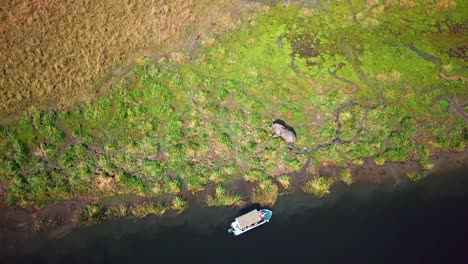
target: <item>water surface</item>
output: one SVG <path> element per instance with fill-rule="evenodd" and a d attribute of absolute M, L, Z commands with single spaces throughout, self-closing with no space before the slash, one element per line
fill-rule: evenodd
<path fill-rule="evenodd" d="M 5 262 L 18 263 L 174 263 L 189 261 L 193 263 L 265 263 L 269 261 L 276 263 L 352 263 L 461 263 L 463 257 L 468 256 L 468 177 L 464 176 L 465 168 L 443 175 L 433 175 L 416 184 L 384 184 L 378 185 L 354 184 L 350 187 L 338 186 L 330 198 L 319 200 L 307 195 L 293 195 L 280 198 L 273 208 L 273 217 L 270 223 L 237 237 L 227 233 L 228 224 L 240 211 L 234 208 L 209 208 L 194 206 L 179 216 L 149 217 L 139 220 L 120 220 L 102 224 L 76 231 L 60 239 L 51 241 L 43 240 L 38 243 L 22 244 L 14 255 L 5 256 Z"/>

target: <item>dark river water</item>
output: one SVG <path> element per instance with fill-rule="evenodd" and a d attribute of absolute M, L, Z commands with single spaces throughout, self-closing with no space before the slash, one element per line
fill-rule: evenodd
<path fill-rule="evenodd" d="M 468 176 L 465 168 L 443 175 L 433 175 L 416 184 L 405 183 L 372 185 L 366 184 L 354 184 L 350 187 L 338 186 L 330 197 L 319 200 L 307 195 L 293 195 L 281 197 L 273 208 L 273 216 L 271 222 L 237 237 L 227 233 L 228 223 L 240 213 L 238 208 L 207 208 L 195 205 L 179 216 L 149 217 L 138 220 L 118 220 L 75 231 L 61 239 L 51 240 L 47 239 L 23 242 L 14 251 L 2 256 L 3 262 L 10 263 L 179 263 L 352 263 L 467 263 L 468 257 Z"/>

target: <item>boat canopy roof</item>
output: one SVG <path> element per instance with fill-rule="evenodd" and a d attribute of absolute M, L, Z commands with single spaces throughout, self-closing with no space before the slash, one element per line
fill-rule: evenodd
<path fill-rule="evenodd" d="M 242 229 L 261 220 L 261 218 L 257 210 L 255 208 L 255 210 L 236 218 L 236 220 L 238 223 L 240 228 Z"/>

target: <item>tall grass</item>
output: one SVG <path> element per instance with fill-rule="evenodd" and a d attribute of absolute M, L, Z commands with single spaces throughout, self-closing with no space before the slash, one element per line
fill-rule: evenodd
<path fill-rule="evenodd" d="M 244 200 L 243 202 L 241 195 L 235 195 L 229 194 L 225 188 L 221 185 L 217 185 L 215 189 L 215 193 L 207 198 L 206 204 L 209 206 L 240 206 L 244 204 Z"/>
<path fill-rule="evenodd" d="M 351 171 L 348 167 L 341 172 L 340 173 L 340 180 L 348 185 L 352 184 L 353 181 Z"/>
<path fill-rule="evenodd" d="M 264 179 L 258 183 L 258 186 L 253 190 L 252 195 L 252 201 L 263 205 L 273 205 L 276 201 L 278 194 L 278 188 L 276 184 L 272 181 L 269 179 Z"/>
<path fill-rule="evenodd" d="M 81 214 L 80 219 L 81 224 L 85 225 L 94 224 L 99 222 L 103 219 L 104 215 L 104 209 L 102 205 L 100 204 L 88 204 L 84 209 Z"/>
<path fill-rule="evenodd" d="M 277 178 L 277 180 L 283 188 L 287 190 L 289 189 L 291 184 L 290 179 L 290 177 L 286 175 L 282 175 Z"/>
<path fill-rule="evenodd" d="M 185 210 L 187 206 L 188 205 L 186 201 L 185 201 L 181 198 L 177 196 L 172 200 L 171 206 L 172 207 L 170 208 L 179 213 Z"/>
<path fill-rule="evenodd" d="M 132 217 L 141 218 L 143 217 L 151 214 L 160 215 L 164 214 L 167 210 L 167 206 L 160 204 L 148 202 L 146 202 L 132 207 L 130 211 Z"/>
<path fill-rule="evenodd" d="M 108 208 L 107 209 L 105 212 L 106 217 L 113 218 L 120 218 L 128 216 L 129 213 L 134 211 L 129 210 L 128 206 L 125 204 L 117 204 L 119 205 L 112 206 Z"/>
<path fill-rule="evenodd" d="M 407 176 L 411 181 L 416 182 L 421 180 L 425 178 L 427 174 L 427 173 L 422 170 L 418 171 L 415 171 L 409 172 L 408 171 Z"/>
<path fill-rule="evenodd" d="M 304 191 L 319 197 L 323 197 L 329 194 L 330 192 L 330 188 L 334 182 L 333 179 L 320 176 L 318 176 L 313 179 L 308 181 L 307 181 L 303 188 Z"/>

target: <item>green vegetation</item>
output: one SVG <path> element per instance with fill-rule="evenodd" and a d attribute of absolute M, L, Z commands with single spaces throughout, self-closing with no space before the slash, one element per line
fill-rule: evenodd
<path fill-rule="evenodd" d="M 340 180 L 346 184 L 348 185 L 352 184 L 353 181 L 351 171 L 348 167 L 347 169 L 344 169 L 340 174 Z"/>
<path fill-rule="evenodd" d="M 183 199 L 179 197 L 175 197 L 172 201 L 171 208 L 172 209 L 175 211 L 180 213 L 181 212 L 187 207 L 187 202 L 183 200 Z"/>
<path fill-rule="evenodd" d="M 81 224 L 88 225 L 98 223 L 106 219 L 111 219 L 127 217 L 142 218 L 148 215 L 162 215 L 171 209 L 178 213 L 182 212 L 186 207 L 186 202 L 177 197 L 172 202 L 170 207 L 163 203 L 149 201 L 130 206 L 122 203 L 107 207 L 105 207 L 101 204 L 88 204 L 83 210 L 79 219 Z M 43 222 L 37 222 L 38 228 L 40 228 L 45 225 L 50 225 L 55 223 Z"/>
<path fill-rule="evenodd" d="M 22 206 L 40 208 L 50 203 L 72 198 L 92 200 L 118 194 L 137 194 L 149 197 L 165 194 L 178 195 L 169 206 L 147 205 L 137 208 L 116 208 L 107 212 L 113 216 L 130 215 L 140 217 L 150 213 L 160 214 L 169 208 L 178 211 L 188 206 L 181 197 L 185 190 L 195 193 L 203 191 L 208 182 L 216 184 L 215 193 L 206 200 L 209 206 L 239 205 L 243 202 L 238 194 L 229 192 L 224 187 L 241 177 L 252 187 L 251 201 L 272 205 L 277 199 L 279 183 L 286 190 L 290 185 L 290 179 L 282 175 L 299 171 L 309 160 L 312 167 L 361 165 L 366 158 L 374 158 L 377 164 L 394 161 L 418 160 L 425 169 L 431 168 L 430 155 L 443 151 L 461 151 L 465 148 L 467 124 L 459 114 L 450 112 L 449 101 L 440 101 L 442 96 L 467 97 L 468 93 L 463 79 L 449 80 L 439 76 L 463 75 L 464 59 L 457 55 L 466 43 L 467 1 L 341 1 L 333 5 L 323 0 L 317 10 L 293 6 L 255 7 L 247 11 L 227 32 L 216 39 L 206 39 L 194 59 L 187 53 L 157 62 L 146 60 L 133 69 L 133 75 L 96 100 L 77 104 L 71 110 L 49 111 L 30 110 L 18 121 L 0 126 L 0 183 L 8 187 L 8 203 Z M 283 141 L 270 139 L 269 125 L 277 118 L 285 119 L 298 133 L 297 146 L 304 154 L 290 153 Z M 321 197 L 326 195 L 335 180 L 318 176 L 304 185 L 305 191 Z M 83 213 L 84 222 L 94 222 L 102 216 L 100 207 L 92 206 Z M 346 169 L 340 177 L 347 184 L 353 182 Z"/>
<path fill-rule="evenodd" d="M 416 171 L 407 173 L 407 176 L 411 181 L 416 182 L 421 180 L 425 178 L 427 174 L 426 173 L 425 171 L 421 170 L 420 171 Z"/>
<path fill-rule="evenodd" d="M 252 197 L 252 201 L 263 205 L 272 205 L 275 203 L 278 196 L 278 188 L 276 184 L 270 179 L 265 179 L 260 182 L 259 182 L 257 187 L 253 190 Z"/>
<path fill-rule="evenodd" d="M 130 211 L 126 204 L 120 204 L 119 205 L 113 206 L 110 207 L 106 210 L 105 215 L 110 218 L 119 218 L 126 217 L 131 211 L 133 214 L 133 210 Z M 133 215 L 137 216 L 136 214 Z"/>
<path fill-rule="evenodd" d="M 165 213 L 168 209 L 165 205 L 147 202 L 132 207 L 130 211 L 131 216 L 133 217 L 140 218 L 150 214 L 161 215 Z M 121 205 L 116 208 L 112 211 L 119 213 L 121 217 L 126 215 L 123 215 L 124 211 L 124 207 Z"/>
<path fill-rule="evenodd" d="M 306 182 L 303 189 L 305 192 L 310 193 L 314 195 L 319 197 L 323 197 L 329 194 L 330 192 L 330 188 L 334 181 L 330 178 L 326 178 L 321 176 L 316 176 L 315 178 Z"/>
<path fill-rule="evenodd" d="M 277 178 L 278 183 L 285 189 L 288 190 L 290 187 L 290 177 L 286 176 L 287 175 L 282 175 Z"/>
<path fill-rule="evenodd" d="M 93 224 L 98 223 L 102 220 L 105 214 L 104 209 L 101 204 L 88 204 L 84 209 L 81 215 L 80 222 L 85 225 Z"/>
<path fill-rule="evenodd" d="M 209 206 L 240 206 L 244 204 L 244 200 L 243 202 L 241 195 L 232 195 L 228 193 L 226 189 L 223 186 L 219 185 L 215 187 L 215 192 L 212 196 L 208 196 L 206 203 Z"/>

